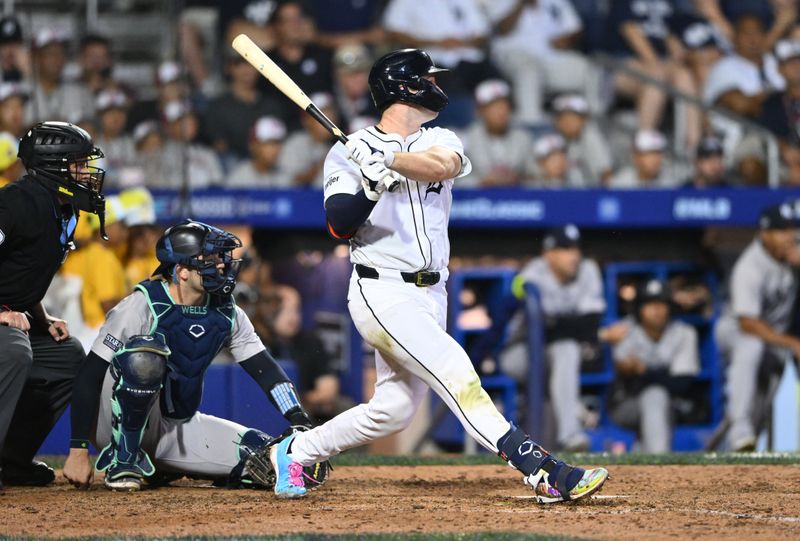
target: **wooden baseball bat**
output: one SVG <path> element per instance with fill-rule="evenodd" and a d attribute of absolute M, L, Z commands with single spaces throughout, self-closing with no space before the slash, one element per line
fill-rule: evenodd
<path fill-rule="evenodd" d="M 284 94 L 321 124 L 339 140 L 344 144 L 348 141 L 346 135 L 323 113 L 285 72 L 245 34 L 240 34 L 232 41 L 232 47 L 249 63 Z"/>

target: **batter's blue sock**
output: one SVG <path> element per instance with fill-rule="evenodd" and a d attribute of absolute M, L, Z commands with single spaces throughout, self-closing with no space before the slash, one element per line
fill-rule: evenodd
<path fill-rule="evenodd" d="M 567 491 L 571 490 L 581 479 L 584 473 L 583 469 L 571 466 L 562 461 L 558 460 L 521 430 L 512 424 L 510 430 L 497 441 L 498 455 L 504 460 L 523 473 L 526 477 L 537 472 L 541 469 L 545 470 L 552 481 L 563 478 L 565 482 Z"/>

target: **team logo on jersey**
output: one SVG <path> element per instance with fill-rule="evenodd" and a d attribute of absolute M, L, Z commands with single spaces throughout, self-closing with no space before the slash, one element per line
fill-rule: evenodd
<path fill-rule="evenodd" d="M 425 192 L 425 197 L 427 200 L 427 197 L 430 192 L 434 192 L 438 195 L 440 194 L 443 187 L 443 182 L 429 182 Z"/>
<path fill-rule="evenodd" d="M 194 338 L 198 338 L 205 334 L 205 330 L 203 326 L 199 324 L 194 324 L 190 326 L 188 331 Z"/>

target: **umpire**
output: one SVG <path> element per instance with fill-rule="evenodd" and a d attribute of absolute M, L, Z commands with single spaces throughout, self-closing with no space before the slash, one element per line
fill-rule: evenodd
<path fill-rule="evenodd" d="M 88 163 L 104 156 L 84 129 L 64 122 L 44 122 L 36 125 L 21 138 L 18 154 L 28 173 L 0 190 L 0 478 L 7 485 L 43 486 L 53 481 L 55 472 L 44 463 L 33 461 L 33 457 L 69 402 L 74 377 L 84 359 L 83 349 L 78 340 L 70 336 L 65 321 L 49 315 L 41 303 L 52 279 L 69 252 L 80 209 L 99 215 L 103 235 L 105 201 L 102 195 L 104 171 Z"/>

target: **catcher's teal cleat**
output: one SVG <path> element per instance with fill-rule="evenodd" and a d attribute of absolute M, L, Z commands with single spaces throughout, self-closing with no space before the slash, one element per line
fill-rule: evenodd
<path fill-rule="evenodd" d="M 273 446 L 270 453 L 270 457 L 276 476 L 274 491 L 278 498 L 300 498 L 305 496 L 307 491 L 305 487 L 303 476 L 303 466 L 297 462 L 294 462 L 288 455 L 288 449 L 291 442 L 294 438 L 296 434 L 292 434 Z"/>

